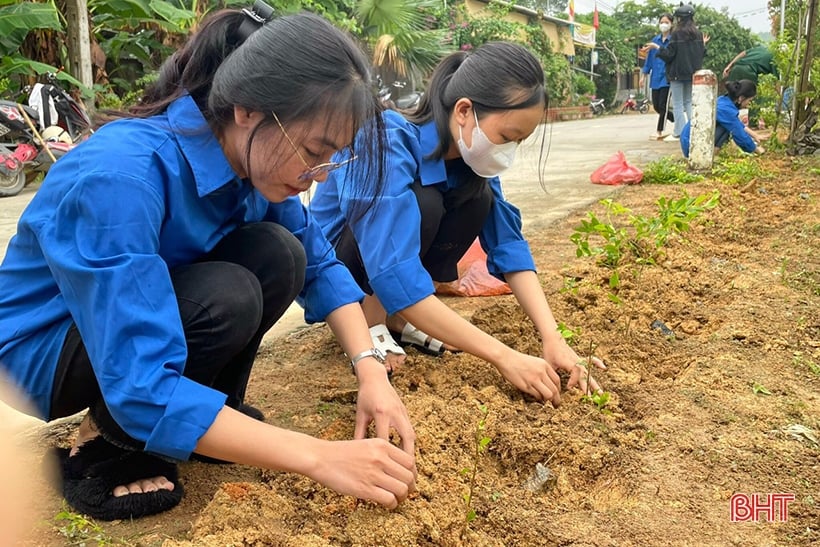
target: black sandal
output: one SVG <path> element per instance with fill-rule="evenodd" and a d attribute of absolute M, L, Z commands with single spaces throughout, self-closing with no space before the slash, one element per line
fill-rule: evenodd
<path fill-rule="evenodd" d="M 166 511 L 177 505 L 182 499 L 184 491 L 178 476 L 177 465 L 145 452 L 127 450 L 113 445 L 100 436 L 82 444 L 75 456 L 69 456 L 70 449 L 56 448 L 60 463 L 63 496 L 73 509 L 99 520 L 133 519 Z M 155 492 L 135 493 L 117 497 L 113 496 L 113 489 L 117 486 L 156 476 L 163 476 L 175 485 L 173 490 L 161 489 Z"/>

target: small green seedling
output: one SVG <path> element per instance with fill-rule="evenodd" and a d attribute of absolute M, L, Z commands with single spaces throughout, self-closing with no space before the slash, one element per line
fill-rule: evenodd
<path fill-rule="evenodd" d="M 54 521 L 57 527 L 57 532 L 67 540 L 67 545 L 75 545 L 105 547 L 122 543 L 106 535 L 103 529 L 95 522 L 80 514 L 70 511 L 66 505 L 54 518 Z"/>
<path fill-rule="evenodd" d="M 762 385 L 756 382 L 755 382 L 752 387 L 753 393 L 756 395 L 762 394 L 763 395 L 771 395 L 772 393 L 766 388 Z"/>
<path fill-rule="evenodd" d="M 583 401 L 593 403 L 597 408 L 597 409 L 603 413 L 610 413 L 609 409 L 606 408 L 610 402 L 611 394 L 608 392 L 604 391 L 602 392 L 598 392 L 588 395 L 584 395 L 582 398 Z"/>
<path fill-rule="evenodd" d="M 470 524 L 476 519 L 477 515 L 473 506 L 479 460 L 486 450 L 492 440 L 485 434 L 486 422 L 488 414 L 488 409 L 486 405 L 480 403 L 479 408 L 481 413 L 481 417 L 476 426 L 474 433 L 474 442 L 472 456 L 471 466 L 463 468 L 460 473 L 464 476 L 469 476 L 468 489 L 463 496 L 465 504 L 465 519 L 463 528 L 461 534 L 461 538 L 464 539 Z"/>

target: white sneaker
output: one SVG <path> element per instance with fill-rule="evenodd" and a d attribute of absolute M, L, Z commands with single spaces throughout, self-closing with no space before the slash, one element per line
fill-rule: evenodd
<path fill-rule="evenodd" d="M 666 142 L 676 142 L 680 140 L 680 138 L 676 136 L 670 134 L 663 139 Z"/>

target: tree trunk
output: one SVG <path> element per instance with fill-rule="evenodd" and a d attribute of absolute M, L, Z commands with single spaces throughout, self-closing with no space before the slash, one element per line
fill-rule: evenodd
<path fill-rule="evenodd" d="M 90 37 L 87 0 L 66 0 L 67 42 L 70 74 L 90 90 L 94 83 L 92 69 Z M 86 100 L 86 107 L 91 110 L 94 106 L 93 96 Z"/>

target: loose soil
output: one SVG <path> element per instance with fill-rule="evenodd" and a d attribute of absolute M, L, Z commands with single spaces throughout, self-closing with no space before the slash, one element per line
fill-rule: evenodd
<path fill-rule="evenodd" d="M 820 158 L 759 158 L 764 175 L 735 184 L 712 180 L 684 186 L 639 185 L 620 189 L 613 198 L 638 214 L 653 215 L 658 197 L 674 198 L 720 192 L 720 205 L 694 223 L 691 230 L 669 241 L 655 266 L 621 268 L 620 305 L 609 299 L 609 271 L 591 258 L 577 258 L 569 237 L 587 211 L 578 211 L 550 227 L 528 234 L 543 286 L 556 318 L 579 333 L 575 342 L 578 354 L 603 356 L 609 369 L 596 375 L 612 398 L 602 411 L 576 391 L 565 392 L 559 409 L 539 404 L 511 387 L 489 364 L 464 353 L 435 358 L 412 352 L 392 381 L 407 406 L 417 434 L 418 492 L 393 512 L 337 494 L 305 478 L 234 465 L 181 464 L 186 497 L 178 507 L 165 514 L 132 522 L 100 523 L 105 541 L 148 546 L 499 546 L 820 545 L 820 219 Z M 356 387 L 343 355 L 326 326 L 316 324 L 268 345 L 259 353 L 247 400 L 265 411 L 269 422 L 328 439 L 349 439 L 353 433 Z M 540 339 L 511 296 L 446 299 L 450 306 L 520 352 L 540 353 Z M 730 499 L 735 493 L 793 493 L 787 517 L 777 510 L 773 522 L 731 522 Z M 72 545 L 53 518 L 63 507 L 58 493 L 45 491 L 31 545 Z M 478 466 L 472 504 L 477 517 L 465 529 L 467 478 L 462 470 Z M 485 451 L 475 457 L 475 433 L 482 416 L 480 404 L 488 409 L 483 435 L 491 439 Z M 536 492 L 524 487 L 540 462 L 553 477 Z M 657 320 L 675 333 L 670 337 L 651 325 Z M 69 443 L 70 428 L 50 442 Z M 593 207 L 599 218 L 606 218 L 601 206 Z"/>

